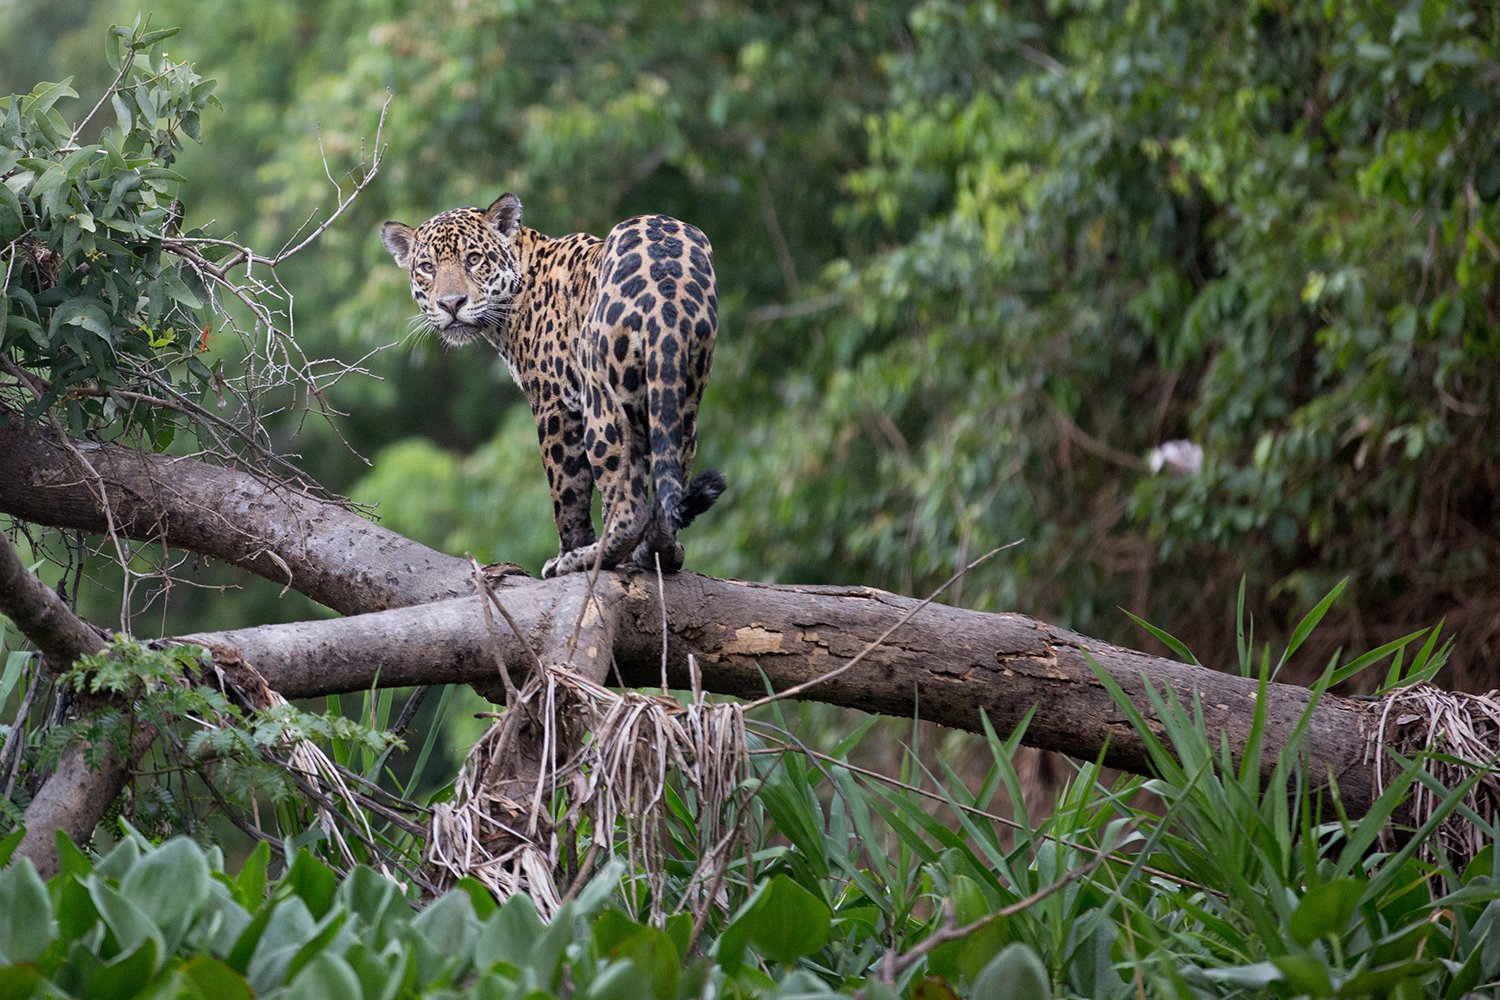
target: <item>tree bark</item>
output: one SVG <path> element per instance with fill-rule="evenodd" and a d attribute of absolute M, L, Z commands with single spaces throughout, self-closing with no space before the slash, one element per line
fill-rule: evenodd
<path fill-rule="evenodd" d="M 339 503 L 281 483 L 269 483 L 249 474 L 193 460 L 80 441 L 69 442 L 100 475 L 94 483 L 66 445 L 48 432 L 0 428 L 0 512 L 38 524 L 104 534 L 111 523 L 98 499 L 102 487 L 116 530 L 132 539 L 160 542 L 225 561 L 295 590 L 340 613 L 357 613 L 416 604 L 473 592 L 465 560 L 443 554 L 374 524 Z"/>
<path fill-rule="evenodd" d="M 76 444 L 99 473 L 120 533 L 209 554 L 291 587 L 351 617 L 201 633 L 188 637 L 219 653 L 243 656 L 280 694 L 303 697 L 382 686 L 467 682 L 495 691 L 495 649 L 514 673 L 528 660 L 527 646 L 554 662 L 566 658 L 575 632 L 584 636 L 572 662 L 596 677 L 611 664 L 625 686 L 657 686 L 662 672 L 662 609 L 654 574 L 604 573 L 591 584 L 585 573 L 548 581 L 504 576 L 496 591 L 527 641 L 501 623 L 493 643 L 472 588 L 468 565 L 381 528 L 337 504 L 233 470 L 101 445 Z M 921 610 L 854 668 L 829 677 L 800 696 L 903 717 L 917 709 L 926 720 L 972 731 L 985 715 L 999 732 L 1010 732 L 1035 705 L 1025 742 L 1145 774 L 1151 769 L 1147 750 L 1087 663 L 1091 656 L 1149 718 L 1146 684 L 1201 709 L 1211 740 L 1243 748 L 1259 696 L 1256 682 L 1116 647 L 1021 615 L 979 613 L 932 603 Z M 705 691 L 753 697 L 833 674 L 916 606 L 913 600 L 867 588 L 777 586 L 713 579 L 686 572 L 665 578 L 668 677 L 672 686 L 689 687 L 689 655 L 697 661 Z M 69 448 L 36 431 L 0 430 L 0 465 L 21 475 L 0 477 L 0 511 L 44 525 L 102 531 L 106 523 L 94 488 L 79 473 Z M 1324 695 L 1312 714 L 1304 747 L 1310 774 L 1337 780 L 1341 799 L 1351 815 L 1365 811 L 1373 798 L 1363 739 L 1371 717 L 1362 702 Z M 1311 700 L 1304 688 L 1271 684 L 1265 696 L 1268 771 Z M 598 599 L 590 606 L 610 620 L 573 627 L 592 585 Z"/>

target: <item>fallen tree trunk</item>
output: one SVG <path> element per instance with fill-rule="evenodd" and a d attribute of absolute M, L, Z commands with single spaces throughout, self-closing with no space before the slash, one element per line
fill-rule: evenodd
<path fill-rule="evenodd" d="M 818 680 L 800 696 L 870 711 L 924 719 L 976 731 L 984 715 L 1003 734 L 1036 707 L 1025 742 L 1143 773 L 1150 769 L 1145 748 L 1087 662 L 1091 656 L 1149 718 L 1147 683 L 1201 707 L 1211 740 L 1243 747 L 1253 715 L 1258 686 L 1252 681 L 1116 647 L 1020 615 L 980 613 L 933 604 L 913 612 L 913 600 L 866 588 L 773 586 L 678 574 L 663 581 L 668 637 L 663 654 L 661 601 L 654 575 L 607 573 L 592 582 L 582 574 L 549 581 L 504 577 L 497 592 L 525 639 L 502 625 L 495 636 L 505 663 L 519 670 L 530 646 L 548 662 L 570 662 L 595 678 L 611 663 L 626 686 L 658 686 L 664 665 L 670 685 L 688 687 L 688 657 L 696 658 L 705 691 L 749 697 Z M 379 527 L 340 505 L 224 468 L 101 445 L 67 444 L 33 431 L 0 430 L 0 466 L 22 474 L 0 478 L 0 511 L 44 525 L 102 531 L 111 523 L 122 534 L 210 554 L 302 592 L 351 617 L 202 633 L 189 637 L 223 656 L 244 658 L 283 696 L 302 697 L 382 686 L 467 682 L 495 691 L 495 649 L 474 596 L 467 564 Z M 1362 813 L 1373 799 L 1370 773 L 1363 760 L 1370 715 L 1361 702 L 1326 695 L 1313 711 L 1304 748 L 1313 776 L 1336 779 L 1347 812 Z M 1274 763 L 1311 698 L 1303 688 L 1274 684 L 1267 690 L 1267 766 Z M 911 618 L 853 668 L 831 675 L 909 613 Z M 572 655 L 577 609 L 587 604 L 609 620 L 590 622 Z M 85 453 L 97 479 L 80 471 L 76 450 Z M 108 519 L 98 497 L 108 497 Z"/>
<path fill-rule="evenodd" d="M 1136 773 L 1150 773 L 1147 750 L 1087 661 L 1089 656 L 1150 716 L 1147 683 L 1187 704 L 1199 701 L 1210 741 L 1245 746 L 1259 689 L 1252 680 L 1124 649 L 1019 615 L 983 613 L 929 603 L 850 670 L 809 688 L 801 697 L 867 711 L 921 718 L 950 727 L 981 732 L 983 715 L 1003 735 L 1035 707 L 1026 744 L 1106 763 Z M 716 579 L 685 572 L 663 579 L 668 623 L 667 674 L 671 687 L 690 687 L 687 657 L 696 657 L 705 691 L 751 698 L 803 684 L 834 672 L 912 610 L 918 601 L 871 589 L 771 586 Z M 476 598 L 464 598 L 329 621 L 293 623 L 190 636 L 193 641 L 233 650 L 255 665 L 270 686 L 289 697 L 428 683 L 487 683 L 496 671 Z M 611 598 L 604 604 L 616 613 L 613 650 L 581 648 L 577 660 L 590 665 L 612 654 L 619 681 L 628 687 L 658 687 L 661 675 L 661 607 L 654 575 L 602 574 L 595 586 Z M 1345 807 L 1355 815 L 1369 808 L 1373 791 L 1363 758 L 1370 709 L 1364 702 L 1325 694 L 1315 709 L 1305 738 L 1309 773 L 1335 778 Z M 569 629 L 557 630 L 559 610 L 578 606 L 590 584 L 581 574 L 552 581 L 521 580 L 499 590 L 500 598 L 545 661 Z M 1311 701 L 1308 689 L 1273 683 L 1266 693 L 1267 774 Z M 526 656 L 523 640 L 503 628 L 499 637 L 505 661 L 521 679 Z"/>

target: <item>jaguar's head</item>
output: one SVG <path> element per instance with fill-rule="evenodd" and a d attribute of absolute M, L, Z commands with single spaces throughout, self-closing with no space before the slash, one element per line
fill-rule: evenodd
<path fill-rule="evenodd" d="M 381 228 L 382 241 L 400 267 L 408 269 L 412 294 L 426 321 L 449 346 L 462 346 L 477 337 L 503 330 L 513 310 L 522 279 L 514 242 L 521 222 L 521 203 L 514 194 L 504 194 L 487 209 L 459 208 L 439 214 L 415 228 L 389 220 Z"/>

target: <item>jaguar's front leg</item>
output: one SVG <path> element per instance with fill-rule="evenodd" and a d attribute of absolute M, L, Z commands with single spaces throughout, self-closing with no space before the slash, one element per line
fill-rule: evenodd
<path fill-rule="evenodd" d="M 585 427 L 583 452 L 592 464 L 595 481 L 600 489 L 604 521 L 601 541 L 563 554 L 551 562 L 545 572 L 553 575 L 589 571 L 596 567 L 611 569 L 630 557 L 642 538 L 650 518 L 649 463 L 644 444 L 644 435 L 633 430 L 639 423 L 627 405 L 598 387 L 588 386 L 585 392 Z"/>
<path fill-rule="evenodd" d="M 538 437 L 550 490 L 555 521 L 560 539 L 559 555 L 547 561 L 542 570 L 544 579 L 553 576 L 559 563 L 572 552 L 592 547 L 596 538 L 591 513 L 594 476 L 584 448 L 584 430 L 582 416 L 558 407 L 537 416 Z"/>

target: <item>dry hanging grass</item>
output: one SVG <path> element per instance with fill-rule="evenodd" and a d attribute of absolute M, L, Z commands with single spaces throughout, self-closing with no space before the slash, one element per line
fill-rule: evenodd
<path fill-rule="evenodd" d="M 1376 728 L 1372 731 L 1366 761 L 1373 761 L 1376 795 L 1384 793 L 1390 779 L 1387 749 L 1417 762 L 1444 789 L 1454 789 L 1480 772 L 1460 806 L 1443 819 L 1420 849 L 1422 858 L 1433 861 L 1444 855 L 1460 872 L 1490 839 L 1483 826 L 1493 826 L 1500 806 L 1500 692 L 1492 691 L 1482 695 L 1442 690 L 1426 683 L 1413 685 L 1386 697 Z M 1434 816 L 1445 796 L 1431 782 L 1416 781 L 1409 806 L 1411 824 L 1418 829 Z M 1395 834 L 1388 829 L 1382 835 L 1382 847 L 1395 848 Z"/>
<path fill-rule="evenodd" d="M 649 917 L 661 921 L 671 910 L 665 872 L 670 850 L 665 800 L 669 780 L 675 775 L 684 799 L 695 808 L 701 863 L 675 905 L 699 907 L 714 903 L 739 830 L 728 822 L 747 774 L 748 757 L 742 712 L 738 705 L 707 703 L 697 683 L 690 705 L 665 695 L 614 692 L 559 663 L 547 663 L 527 644 L 530 674 L 517 690 L 493 641 L 492 649 L 506 693 L 507 707 L 472 750 L 457 779 L 452 801 L 434 807 L 426 860 L 441 885 L 472 876 L 502 900 L 517 892 L 527 892 L 545 918 L 554 914 L 570 892 L 557 882 L 565 857 L 585 832 L 589 842 L 572 884 L 581 885 L 595 856 L 613 854 L 619 840 L 632 866 L 646 882 Z M 493 640 L 496 626 L 491 605 L 520 637 L 520 632 L 476 567 L 475 579 Z"/>
<path fill-rule="evenodd" d="M 472 876 L 502 900 L 519 891 L 529 894 L 544 917 L 553 915 L 566 895 L 557 882 L 564 842 L 584 828 L 592 839 L 588 854 L 613 851 L 618 835 L 632 865 L 648 881 L 651 917 L 666 916 L 665 794 L 670 775 L 678 774 L 697 809 L 700 837 L 709 847 L 681 902 L 706 902 L 733 853 L 725 849 L 727 820 L 743 781 L 748 759 L 743 719 L 738 705 L 698 702 L 685 706 L 668 697 L 612 692 L 562 667 L 545 667 L 531 678 L 470 754 L 456 782 L 452 801 L 435 807 L 426 859 L 445 883 Z"/>

